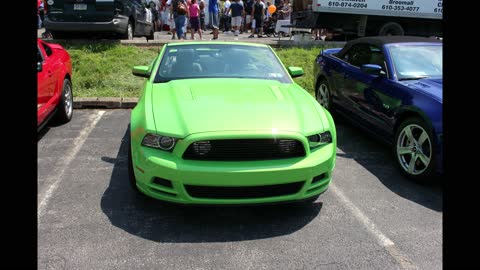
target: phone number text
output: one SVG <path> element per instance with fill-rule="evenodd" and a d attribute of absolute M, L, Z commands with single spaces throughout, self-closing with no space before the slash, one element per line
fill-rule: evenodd
<path fill-rule="evenodd" d="M 396 5 L 382 5 L 382 10 L 386 10 L 403 11 L 408 11 L 415 12 L 419 10 L 419 7 L 407 6 L 408 7 Z"/>
<path fill-rule="evenodd" d="M 328 6 L 331 7 L 344 7 L 361 8 L 367 8 L 367 4 L 361 3 L 351 3 L 341 2 L 343 3 L 335 2 L 328 2 Z"/>

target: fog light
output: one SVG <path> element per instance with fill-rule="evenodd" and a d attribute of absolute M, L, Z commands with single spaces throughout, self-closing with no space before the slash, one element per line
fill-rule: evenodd
<path fill-rule="evenodd" d="M 173 188 L 173 186 L 170 180 L 159 178 L 155 177 L 153 181 L 153 183 L 157 184 L 158 185 L 170 188 Z"/>

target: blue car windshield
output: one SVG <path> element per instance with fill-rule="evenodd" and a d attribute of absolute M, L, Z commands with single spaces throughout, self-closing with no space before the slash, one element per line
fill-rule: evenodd
<path fill-rule="evenodd" d="M 390 53 L 398 80 L 408 80 L 432 77 L 442 77 L 443 74 L 442 69 L 442 63 L 443 59 L 442 54 L 442 45 L 395 45 L 388 48 Z"/>
<path fill-rule="evenodd" d="M 243 45 L 221 44 L 193 44 L 191 45 L 168 46 L 165 50 L 157 73 L 154 82 L 159 83 L 177 79 L 210 78 L 244 78 L 274 80 L 284 83 L 293 83 L 281 63 L 270 48 Z"/>

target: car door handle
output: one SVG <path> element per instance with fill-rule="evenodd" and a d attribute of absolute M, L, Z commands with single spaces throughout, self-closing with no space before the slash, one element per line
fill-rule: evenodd
<path fill-rule="evenodd" d="M 351 76 L 347 73 L 344 73 L 344 78 L 349 78 Z"/>
<path fill-rule="evenodd" d="M 53 74 L 54 73 L 50 70 L 47 71 L 49 77 L 51 77 Z"/>

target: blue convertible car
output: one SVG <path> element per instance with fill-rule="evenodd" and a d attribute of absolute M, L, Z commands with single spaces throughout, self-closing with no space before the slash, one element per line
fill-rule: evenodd
<path fill-rule="evenodd" d="M 442 67 L 442 42 L 433 38 L 389 36 L 390 37 L 370 37 L 360 38 L 349 42 L 342 48 L 324 50 L 318 56 L 314 65 L 316 96 L 319 103 L 326 108 L 339 113 L 373 134 L 393 145 L 395 158 L 402 172 L 417 181 L 425 181 L 442 172 L 442 136 L 443 132 L 442 115 L 442 90 L 443 86 Z"/>

